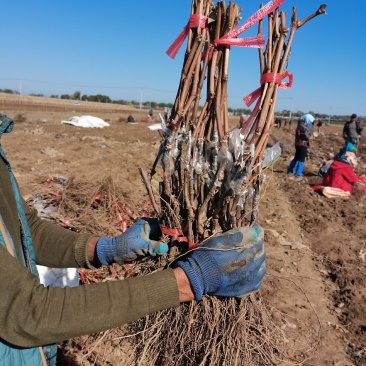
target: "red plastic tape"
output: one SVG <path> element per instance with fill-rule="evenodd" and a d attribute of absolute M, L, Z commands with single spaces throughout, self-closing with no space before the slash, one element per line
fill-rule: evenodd
<path fill-rule="evenodd" d="M 206 27 L 207 21 L 207 17 L 204 16 L 200 14 L 192 14 L 187 24 L 183 29 L 183 30 L 176 39 L 166 52 L 168 56 L 174 59 L 177 54 L 179 51 L 184 41 L 188 34 L 189 29 L 196 28 L 200 28 L 205 29 Z"/>

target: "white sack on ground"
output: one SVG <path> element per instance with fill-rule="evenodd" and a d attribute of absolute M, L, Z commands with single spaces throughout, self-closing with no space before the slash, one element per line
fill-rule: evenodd
<path fill-rule="evenodd" d="M 162 129 L 162 125 L 161 123 L 157 123 L 152 125 L 146 126 L 151 130 L 160 130 Z"/>
<path fill-rule="evenodd" d="M 51 268 L 43 266 L 37 265 L 37 269 L 39 273 L 40 281 L 45 287 L 49 286 L 65 288 L 63 287 L 75 287 L 79 285 L 79 274 L 77 268 Z"/>
<path fill-rule="evenodd" d="M 97 117 L 85 115 L 86 116 L 76 116 L 70 117 L 67 121 L 62 119 L 61 123 L 64 124 L 68 124 L 73 125 L 78 127 L 93 128 L 102 128 L 106 126 L 110 126 L 110 124 L 106 122 L 102 119 Z"/>
<path fill-rule="evenodd" d="M 166 125 L 165 120 L 161 114 L 159 112 L 159 116 L 161 120 L 161 123 L 158 123 L 148 126 L 149 129 L 154 131 L 157 130 L 161 130 L 166 128 Z"/>
<path fill-rule="evenodd" d="M 39 274 L 40 282 L 42 284 L 46 287 L 48 286 L 59 287 L 75 287 L 79 285 L 79 273 L 77 268 L 53 268 L 37 265 L 37 269 Z M 57 206 L 51 205 L 45 206 L 44 201 L 38 195 L 33 202 L 33 206 L 37 209 L 38 214 L 42 219 L 46 219 L 53 216 L 51 215 L 57 210 Z M 59 177 L 59 181 L 66 180 L 66 178 Z"/>

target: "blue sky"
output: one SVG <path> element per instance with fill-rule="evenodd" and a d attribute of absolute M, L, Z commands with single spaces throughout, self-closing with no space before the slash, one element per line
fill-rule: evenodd
<path fill-rule="evenodd" d="M 73 94 L 77 90 L 84 94 L 103 94 L 115 99 L 164 102 L 174 102 L 182 67 L 185 44 L 174 61 L 164 53 L 187 23 L 190 13 L 191 0 L 120 1 L 114 0 L 58 0 L 10 0 L 1 3 L 0 41 L 2 53 L 0 60 L 0 89 L 7 88 L 19 91 L 23 94 L 40 93 L 47 95 Z M 366 12 L 366 0 L 336 1 L 327 2 L 327 14 L 317 17 L 296 32 L 287 69 L 294 74 L 293 88 L 279 91 L 276 110 L 311 111 L 333 115 L 354 113 L 366 116 L 366 78 L 364 68 L 366 50 L 364 16 Z M 244 107 L 242 98 L 259 86 L 259 67 L 257 49 L 232 47 L 229 74 L 229 106 L 233 108 Z M 286 12 L 289 27 L 292 7 L 296 6 L 300 20 L 319 8 L 321 1 L 309 0 L 286 0 L 280 8 Z M 254 0 L 236 0 L 243 7 L 241 23 L 257 10 L 261 2 Z M 257 31 L 256 24 L 241 36 L 254 36 Z"/>

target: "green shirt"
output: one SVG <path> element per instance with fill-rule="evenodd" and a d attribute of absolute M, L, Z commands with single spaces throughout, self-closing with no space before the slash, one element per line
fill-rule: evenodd
<path fill-rule="evenodd" d="M 0 246 L 0 338 L 14 345 L 25 347 L 33 347 L 57 342 L 74 337 L 110 329 L 135 320 L 154 312 L 179 305 L 178 289 L 173 271 L 169 269 L 145 276 L 116 281 L 111 281 L 63 289 L 39 285 L 38 279 L 25 268 L 22 262 L 11 255 L 1 244 Z M 87 258 L 87 246 L 92 234 L 80 234 L 70 231 L 39 218 L 36 211 L 30 209 L 24 201 L 25 212 L 32 237 L 37 264 L 58 268 L 77 267 L 90 268 Z M 19 256 L 20 250 L 20 231 L 16 205 L 8 172 L 2 159 L 0 159 L 0 213 L 12 239 Z"/>

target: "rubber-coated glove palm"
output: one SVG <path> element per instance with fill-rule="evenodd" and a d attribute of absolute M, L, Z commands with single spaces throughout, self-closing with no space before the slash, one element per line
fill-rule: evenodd
<path fill-rule="evenodd" d="M 142 218 L 129 228 L 122 234 L 113 238 L 103 236 L 99 238 L 96 247 L 96 252 L 99 260 L 102 264 L 109 265 L 115 262 L 120 264 L 132 262 L 148 255 L 152 256 L 164 254 L 169 250 L 167 244 L 158 241 L 161 235 L 161 232 L 158 220 L 150 218 Z"/>
<path fill-rule="evenodd" d="M 259 288 L 266 272 L 265 256 L 265 252 L 263 244 L 263 232 L 262 227 L 258 226 L 254 228 L 243 227 L 238 229 L 234 229 L 210 239 L 191 253 L 176 262 L 173 266 L 182 268 L 185 272 L 190 282 L 196 300 L 200 300 L 204 294 L 210 294 L 218 296 L 229 296 L 243 297 Z"/>

